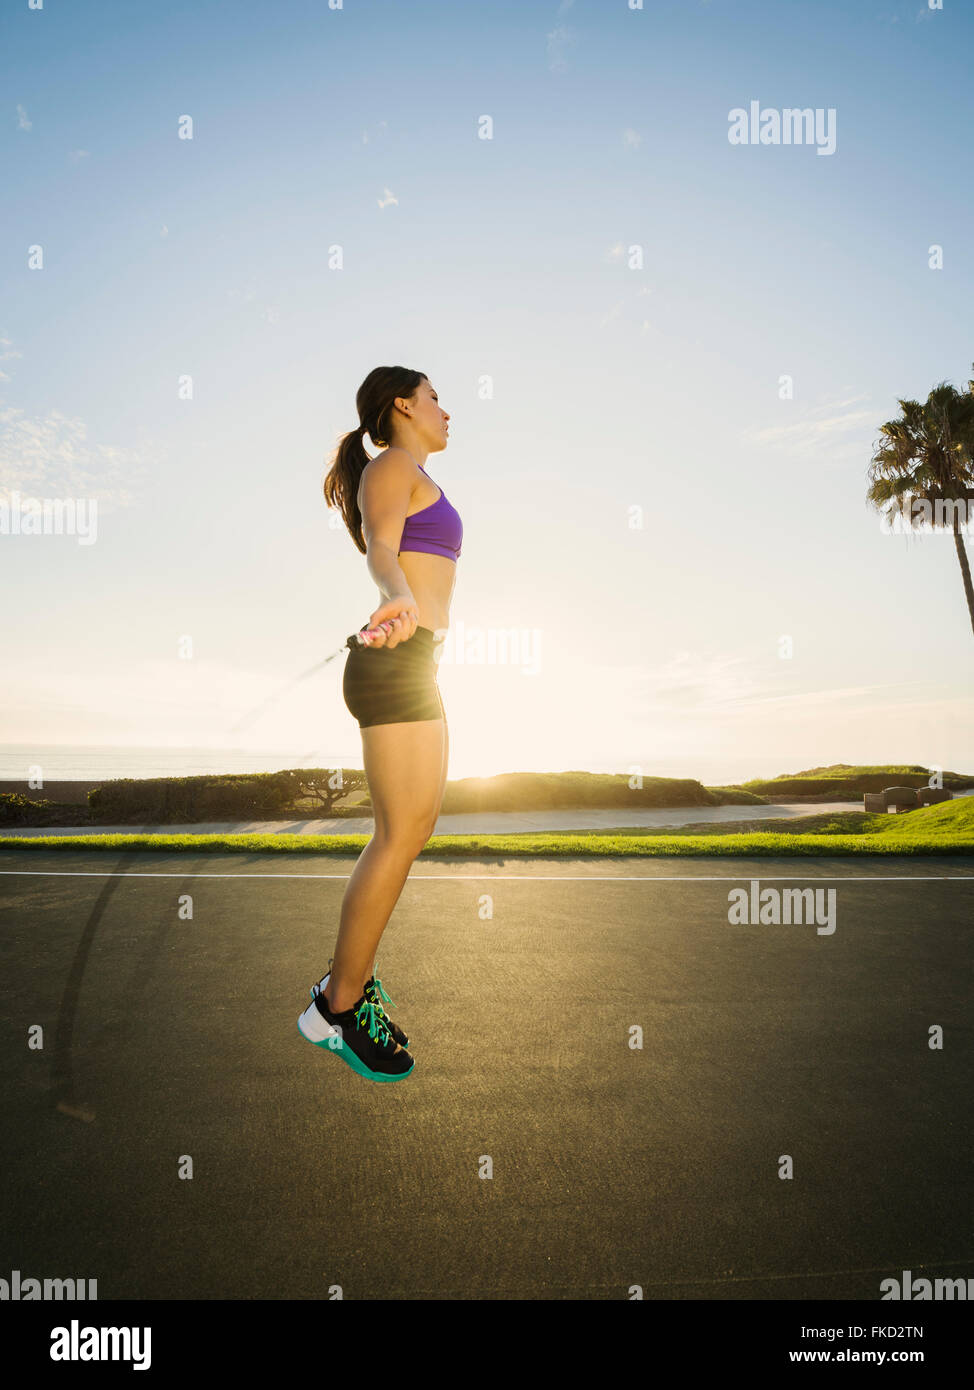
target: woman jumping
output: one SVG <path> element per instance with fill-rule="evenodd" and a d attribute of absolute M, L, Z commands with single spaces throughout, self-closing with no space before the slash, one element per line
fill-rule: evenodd
<path fill-rule="evenodd" d="M 381 1000 L 392 1002 L 375 976 L 376 949 L 413 863 L 435 829 L 447 777 L 448 731 L 435 671 L 446 633 L 462 537 L 461 518 L 423 468 L 426 458 L 446 448 L 449 418 L 425 374 L 398 366 L 376 368 L 366 377 L 355 397 L 361 426 L 342 439 L 323 487 L 327 504 L 338 509 L 379 590 L 380 602 L 363 628 L 388 627 L 368 645 L 348 652 L 343 681 L 344 702 L 361 727 L 364 766 L 374 815 L 374 832 L 356 863 L 343 898 L 338 938 L 330 971 L 312 989 L 313 1002 L 297 1021 L 300 1032 L 312 1043 L 336 1052 L 357 1073 L 379 1083 L 404 1079 L 415 1067 L 404 1032 L 386 1016 Z M 371 459 L 362 444 L 365 432 L 383 452 Z"/>

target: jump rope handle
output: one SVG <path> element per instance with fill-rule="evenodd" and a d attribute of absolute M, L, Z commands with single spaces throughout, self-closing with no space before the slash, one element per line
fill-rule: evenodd
<path fill-rule="evenodd" d="M 369 646 L 373 640 L 382 633 L 388 634 L 392 629 L 392 623 L 383 620 L 376 628 L 365 628 L 347 638 L 346 647 L 353 650 Z"/>

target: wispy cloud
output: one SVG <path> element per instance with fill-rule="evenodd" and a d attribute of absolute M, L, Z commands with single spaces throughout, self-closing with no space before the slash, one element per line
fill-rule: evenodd
<path fill-rule="evenodd" d="M 86 423 L 78 418 L 69 419 L 55 409 L 42 419 L 29 417 L 20 408 L 0 408 L 0 491 L 19 491 L 23 496 L 78 497 L 97 498 L 101 506 L 128 505 L 133 501 L 133 492 L 128 485 L 142 476 L 145 460 L 144 451 L 92 443 L 88 440 Z"/>
<path fill-rule="evenodd" d="M 249 285 L 245 287 L 231 287 L 226 290 L 227 296 L 232 300 L 243 305 L 252 305 L 257 298 L 257 290 Z M 280 312 L 276 306 L 264 303 L 258 306 L 259 315 L 266 323 L 275 324 L 280 321 Z"/>
<path fill-rule="evenodd" d="M 652 671 L 634 671 L 628 685 L 646 719 L 667 717 L 677 712 L 686 716 L 718 710 L 724 713 L 780 707 L 793 722 L 798 712 L 808 716 L 819 710 L 824 717 L 836 707 L 859 709 L 921 707 L 925 691 L 929 702 L 944 694 L 944 687 L 923 679 L 794 690 L 794 677 L 788 662 L 780 662 L 780 673 L 766 661 L 747 654 L 712 653 L 683 650 Z"/>
<path fill-rule="evenodd" d="M 32 123 L 28 117 L 25 109 L 22 105 L 18 103 L 16 108 L 18 117 L 17 128 L 23 130 L 32 130 Z"/>
<path fill-rule="evenodd" d="M 744 706 L 776 705 L 793 707 L 797 705 L 805 709 L 816 709 L 849 702 L 885 704 L 899 691 L 917 692 L 930 683 L 916 679 L 911 681 L 828 688 L 754 696 L 742 702 Z"/>
<path fill-rule="evenodd" d="M 378 206 L 382 208 L 390 205 L 394 205 L 398 206 L 399 202 L 398 197 L 391 192 L 388 188 L 384 188 L 382 198 L 378 200 Z"/>
<path fill-rule="evenodd" d="M 5 337 L 0 337 L 0 362 L 22 357 L 22 353 L 13 349 L 12 344 L 12 340 Z M 0 381 L 10 381 L 12 377 L 0 366 Z"/>
<path fill-rule="evenodd" d="M 859 396 L 844 400 L 830 401 L 816 407 L 798 407 L 801 418 L 791 423 L 747 429 L 740 438 L 747 444 L 773 447 L 801 455 L 817 454 L 824 445 L 857 448 L 861 447 L 861 439 L 843 436 L 859 435 L 866 430 L 875 430 L 878 421 L 873 410 L 854 410 L 850 408 L 869 397 Z M 795 409 L 795 402 L 781 404 L 781 409 Z"/>
<path fill-rule="evenodd" d="M 621 316 L 624 305 L 623 301 L 616 301 L 602 316 L 599 321 L 599 327 L 603 328 L 613 321 Z M 655 286 L 640 284 L 632 284 L 630 300 L 637 300 L 654 293 Z M 620 243 L 608 249 L 604 258 L 607 262 L 616 263 L 622 260 L 625 254 L 625 247 Z M 650 331 L 652 325 L 650 321 L 644 317 L 639 320 L 639 332 L 643 335 Z M 632 321 L 632 315 L 627 314 L 627 320 Z"/>
<path fill-rule="evenodd" d="M 567 69 L 568 65 L 566 58 L 567 50 L 578 41 L 575 32 L 567 27 L 560 25 L 546 34 L 546 45 L 549 65 L 549 69 L 553 71 L 563 71 Z"/>
<path fill-rule="evenodd" d="M 660 713 L 676 711 L 701 710 L 732 704 L 739 705 L 765 695 L 768 690 L 767 678 L 758 678 L 753 672 L 751 660 L 746 655 L 713 654 L 684 650 L 675 654 L 662 665 L 648 672 L 644 671 L 638 676 L 636 683 L 640 703 L 649 715 L 652 710 Z"/>

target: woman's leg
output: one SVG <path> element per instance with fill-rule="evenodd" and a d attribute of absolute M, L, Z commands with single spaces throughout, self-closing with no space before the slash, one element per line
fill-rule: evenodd
<path fill-rule="evenodd" d="M 439 786 L 435 799 L 435 807 L 433 811 L 428 839 L 433 835 L 444 793 L 447 779 L 449 751 L 449 738 L 447 722 L 443 717 L 442 762 Z M 373 956 L 365 982 L 375 974 L 375 951 Z"/>
<path fill-rule="evenodd" d="M 373 726 L 361 729 L 365 769 L 376 826 L 352 873 L 342 903 L 340 926 L 326 998 L 330 1010 L 340 1013 L 354 1006 L 362 997 L 363 983 L 370 977 L 378 944 L 404 885 L 412 863 L 430 837 L 436 819 L 444 785 L 446 727 L 444 718 Z"/>

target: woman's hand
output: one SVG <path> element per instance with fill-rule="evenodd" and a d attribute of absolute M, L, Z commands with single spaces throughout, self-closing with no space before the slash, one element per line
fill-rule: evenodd
<path fill-rule="evenodd" d="M 371 641 L 368 646 L 377 648 L 385 646 L 392 649 L 402 641 L 408 640 L 414 633 L 418 624 L 419 615 L 417 602 L 411 593 L 408 592 L 394 596 L 377 608 L 369 618 L 369 628 L 377 628 L 382 621 L 392 625 L 388 633 L 381 633 Z"/>

